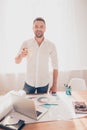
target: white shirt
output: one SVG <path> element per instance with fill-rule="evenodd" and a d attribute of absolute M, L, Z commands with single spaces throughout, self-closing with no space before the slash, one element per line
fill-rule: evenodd
<path fill-rule="evenodd" d="M 22 45 L 20 50 L 24 48 L 28 48 L 28 52 L 29 52 L 27 56 L 27 64 L 26 79 L 26 83 L 32 86 L 37 87 L 42 87 L 46 85 L 50 82 L 49 73 L 49 58 L 51 58 L 52 65 L 53 69 L 58 69 L 58 64 L 57 55 L 56 48 L 53 43 L 52 44 L 49 40 L 45 39 L 44 40 L 41 44 L 40 47 L 38 44 L 35 39 L 29 39 L 31 40 L 24 41 L 24 43 Z"/>

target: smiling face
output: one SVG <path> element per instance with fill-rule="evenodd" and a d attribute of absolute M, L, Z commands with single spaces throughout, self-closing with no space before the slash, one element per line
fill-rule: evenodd
<path fill-rule="evenodd" d="M 34 22 L 33 25 L 33 30 L 36 38 L 42 38 L 44 35 L 45 29 L 46 31 L 46 26 L 44 22 L 39 20 L 38 20 Z"/>

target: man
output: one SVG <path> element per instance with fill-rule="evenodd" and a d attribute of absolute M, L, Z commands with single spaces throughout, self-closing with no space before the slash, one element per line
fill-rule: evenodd
<path fill-rule="evenodd" d="M 58 92 L 57 91 L 57 85 L 58 71 L 58 67 L 57 54 L 56 49 L 53 43 L 52 44 L 49 40 L 45 39 L 44 35 L 46 28 L 46 24 L 44 19 L 39 17 L 33 21 L 33 29 L 35 37 L 29 40 L 25 41 L 24 42 L 21 47 L 19 52 L 15 59 L 15 61 L 17 64 L 21 62 L 23 58 L 27 57 L 27 68 L 26 79 L 25 84 L 23 89 L 25 90 L 27 94 L 32 94 L 36 93 L 40 94 L 43 93 L 47 93 L 48 91 L 50 81 L 49 66 L 49 58 L 51 58 L 51 60 L 53 68 L 53 78 L 52 85 L 49 90 L 49 92 L 54 93 Z"/>

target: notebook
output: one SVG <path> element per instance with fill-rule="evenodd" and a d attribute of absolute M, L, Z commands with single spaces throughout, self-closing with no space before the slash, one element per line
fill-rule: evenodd
<path fill-rule="evenodd" d="M 26 97 L 19 96 L 17 95 L 13 95 L 12 97 L 14 101 L 13 102 L 13 106 L 15 111 L 20 113 L 33 119 L 37 120 L 41 118 L 48 110 L 47 108 L 40 106 L 36 107 L 34 100 L 25 98 Z"/>

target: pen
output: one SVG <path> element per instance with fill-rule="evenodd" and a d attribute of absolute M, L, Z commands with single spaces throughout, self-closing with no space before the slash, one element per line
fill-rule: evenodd
<path fill-rule="evenodd" d="M 57 105 L 59 104 L 55 104 L 46 103 L 44 104 L 42 105 Z"/>
<path fill-rule="evenodd" d="M 5 116 L 1 118 L 0 121 L 0 122 L 4 120 L 6 116 Z"/>

